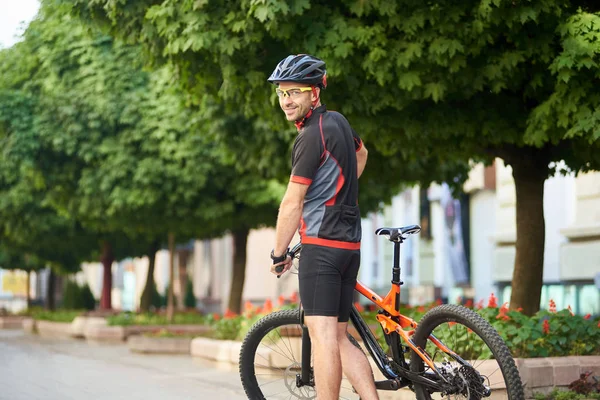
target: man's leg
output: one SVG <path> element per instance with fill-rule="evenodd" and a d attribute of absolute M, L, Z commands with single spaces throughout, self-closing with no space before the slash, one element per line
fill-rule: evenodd
<path fill-rule="evenodd" d="M 340 322 L 338 325 L 338 340 L 340 351 L 343 372 L 360 396 L 361 400 L 375 400 L 379 399 L 377 391 L 374 382 L 372 369 L 366 356 L 361 350 L 351 343 L 347 336 L 347 322 Z"/>
<path fill-rule="evenodd" d="M 342 371 L 339 346 L 338 341 L 338 326 L 337 317 L 321 316 L 304 316 L 305 323 L 308 327 L 311 339 L 314 358 L 314 372 L 317 395 L 318 400 L 338 400 L 342 376 Z"/>

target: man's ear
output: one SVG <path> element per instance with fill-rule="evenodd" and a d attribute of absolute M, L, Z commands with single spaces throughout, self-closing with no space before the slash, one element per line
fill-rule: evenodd
<path fill-rule="evenodd" d="M 311 89 L 313 89 L 311 93 L 311 99 L 313 102 L 317 101 L 320 97 L 320 90 L 322 90 L 318 87 L 315 86 Z"/>

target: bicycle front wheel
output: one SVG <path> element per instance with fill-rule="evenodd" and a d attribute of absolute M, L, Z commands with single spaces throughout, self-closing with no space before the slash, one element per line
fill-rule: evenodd
<path fill-rule="evenodd" d="M 314 387 L 314 376 L 312 370 L 312 355 L 311 360 L 310 383 L 298 385 L 297 377 L 301 375 L 302 337 L 302 329 L 298 310 L 281 310 L 268 315 L 259 320 L 251 329 L 244 340 L 240 354 L 239 370 L 242 383 L 247 396 L 250 400 L 265 399 L 316 399 L 316 391 Z M 340 395 L 340 399 L 359 399 L 349 382 L 343 379 Z M 357 342 L 351 339 L 357 347 Z"/>
<path fill-rule="evenodd" d="M 478 314 L 467 308 L 455 305 L 441 305 L 430 310 L 420 321 L 413 338 L 416 345 L 427 352 L 438 370 L 454 388 L 447 393 L 434 393 L 424 385 L 413 384 L 417 400 L 426 400 L 445 398 L 477 400 L 489 397 L 493 391 L 505 391 L 509 400 L 524 400 L 523 388 L 518 370 L 508 348 L 496 330 Z M 412 352 L 410 367 L 413 372 L 426 373 L 430 376 L 431 369 L 416 352 Z M 430 335 L 434 336 L 464 361 L 461 361 L 456 357 L 443 351 L 431 341 Z"/>

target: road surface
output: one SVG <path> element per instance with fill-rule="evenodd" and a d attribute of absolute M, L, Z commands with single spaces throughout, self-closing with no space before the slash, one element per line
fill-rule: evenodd
<path fill-rule="evenodd" d="M 147 355 L 131 353 L 125 344 L 93 344 L 84 340 L 48 338 L 27 334 L 20 330 L 0 330 L 0 400 L 161 400 L 222 399 L 241 400 L 246 398 L 242 388 L 236 366 L 218 364 L 190 356 L 177 356 Z"/>

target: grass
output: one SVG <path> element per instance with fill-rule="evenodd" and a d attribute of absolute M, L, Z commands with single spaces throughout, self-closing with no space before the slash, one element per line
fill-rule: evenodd
<path fill-rule="evenodd" d="M 107 321 L 109 326 L 119 326 L 142 325 L 169 325 L 165 314 L 145 313 L 136 314 L 136 313 L 125 312 L 112 316 L 108 316 Z M 197 325 L 204 325 L 208 324 L 207 317 L 198 313 L 175 313 L 172 324 Z"/>

